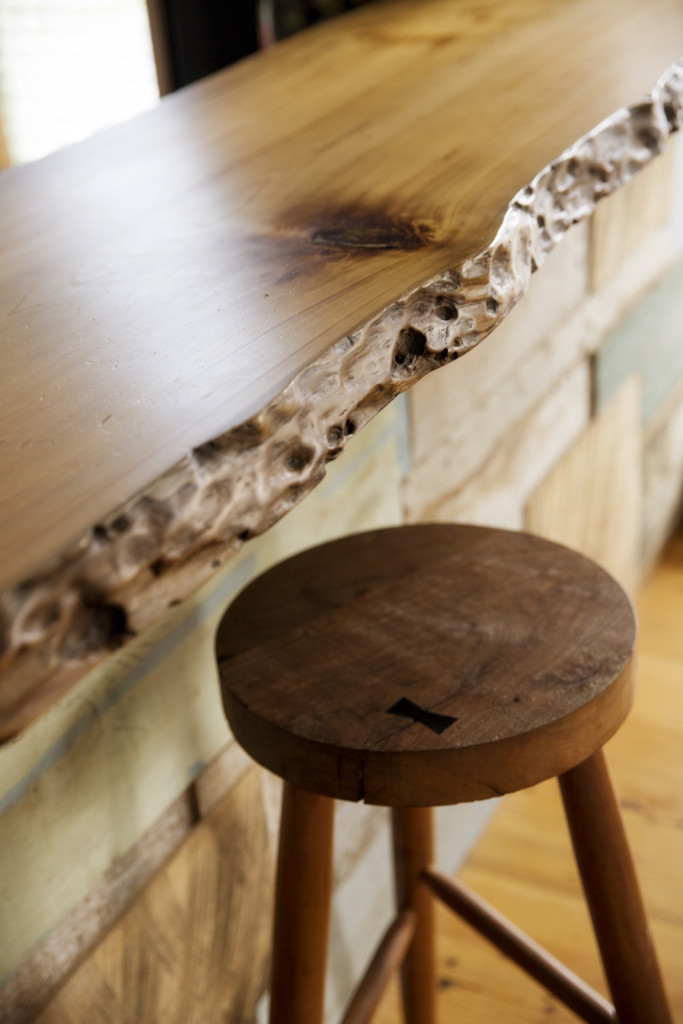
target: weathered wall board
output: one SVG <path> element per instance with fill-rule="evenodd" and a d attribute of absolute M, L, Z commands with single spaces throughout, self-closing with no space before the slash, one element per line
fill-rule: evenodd
<path fill-rule="evenodd" d="M 591 220 L 591 260 L 590 273 L 592 289 L 596 291 L 618 270 L 626 258 L 639 247 L 648 233 L 666 223 L 670 215 L 674 183 L 673 151 L 671 147 L 623 188 L 597 207 Z"/>
<path fill-rule="evenodd" d="M 530 531 L 578 550 L 595 560 L 610 572 L 633 595 L 640 580 L 642 519 L 642 440 L 640 422 L 640 379 L 635 375 L 627 380 L 615 397 L 530 496 L 526 509 L 525 526 Z"/>
<path fill-rule="evenodd" d="M 677 388 L 683 378 L 683 318 L 681 314 L 681 298 L 683 294 L 683 261 L 668 273 L 661 283 L 636 306 L 596 353 L 595 392 L 596 407 L 599 411 L 609 402 L 625 378 L 633 372 L 638 372 L 642 380 L 642 420 L 646 427 Z"/>
<path fill-rule="evenodd" d="M 652 569 L 664 545 L 683 513 L 683 384 L 678 389 L 649 425 L 644 438 L 644 525 L 642 558 L 644 571 Z"/>
<path fill-rule="evenodd" d="M 585 429 L 590 419 L 590 376 L 588 364 L 584 361 L 576 364 L 538 399 L 522 418 L 507 420 L 491 453 L 461 486 L 451 490 L 446 475 L 440 497 L 432 504 L 420 509 L 420 518 L 478 523 L 514 529 L 522 528 L 524 508 L 527 498 Z"/>

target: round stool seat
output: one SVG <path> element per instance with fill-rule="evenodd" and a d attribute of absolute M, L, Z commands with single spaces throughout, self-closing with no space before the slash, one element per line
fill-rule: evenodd
<path fill-rule="evenodd" d="M 225 713 L 237 740 L 256 761 L 296 786 L 336 798 L 393 806 L 430 806 L 484 798 L 526 787 L 569 770 L 590 756 L 617 730 L 632 704 L 634 682 L 632 657 L 636 626 L 631 602 L 616 582 L 593 562 L 559 545 L 528 534 L 448 523 L 398 527 L 350 536 L 298 554 L 265 573 L 240 594 L 222 619 L 216 643 Z"/>

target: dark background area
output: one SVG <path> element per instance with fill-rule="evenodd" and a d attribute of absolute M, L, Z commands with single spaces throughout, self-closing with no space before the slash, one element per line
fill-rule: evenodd
<path fill-rule="evenodd" d="M 191 83 L 255 51 L 258 47 L 257 22 L 257 0 L 148 0 L 150 19 L 160 90 L 164 94 Z"/>
<path fill-rule="evenodd" d="M 270 44 L 320 20 L 340 14 L 370 0 L 147 0 L 160 87 L 162 95 L 189 84 L 254 52 L 262 44 Z"/>

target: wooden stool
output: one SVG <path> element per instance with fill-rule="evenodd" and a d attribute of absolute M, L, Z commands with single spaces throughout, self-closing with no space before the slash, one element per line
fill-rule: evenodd
<path fill-rule="evenodd" d="M 618 808 L 601 749 L 627 715 L 634 693 L 633 649 L 637 624 L 628 598 L 610 576 L 583 556 L 534 536 L 485 528 L 435 524 L 394 528 L 352 536 L 303 552 L 265 573 L 238 596 L 218 627 L 217 650 L 225 711 L 236 738 L 255 760 L 285 780 L 277 879 L 271 999 L 271 1024 L 320 1024 L 322 1014 L 332 873 L 332 837 L 334 798 L 392 806 L 398 911 L 346 1013 L 345 1024 L 368 1020 L 391 973 L 400 962 L 407 1024 L 432 1024 L 434 1017 L 433 893 L 458 912 L 587 1022 L 630 1024 L 672 1024 Z M 480 799 L 528 787 L 557 775 L 582 879 L 615 1008 L 462 885 L 437 873 L 432 866 L 432 806 Z"/>

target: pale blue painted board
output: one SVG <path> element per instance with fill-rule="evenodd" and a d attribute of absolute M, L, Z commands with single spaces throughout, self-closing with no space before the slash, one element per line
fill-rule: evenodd
<path fill-rule="evenodd" d="M 681 262 L 627 316 L 597 352 L 595 360 L 595 387 L 596 411 L 601 411 L 616 393 L 626 377 L 637 370 L 642 378 L 642 421 L 647 424 L 683 378 L 683 262 Z"/>

